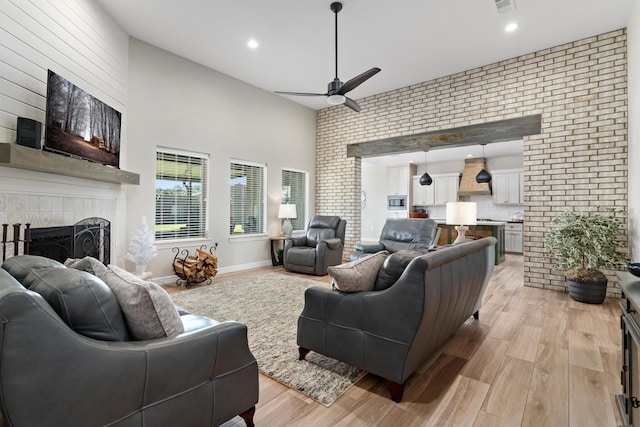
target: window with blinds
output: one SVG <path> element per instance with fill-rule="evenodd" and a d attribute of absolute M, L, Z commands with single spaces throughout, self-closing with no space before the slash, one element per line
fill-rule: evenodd
<path fill-rule="evenodd" d="M 156 160 L 156 200 L 155 233 L 156 239 L 206 238 L 207 211 L 206 206 L 208 163 L 208 156 L 204 154 L 187 153 L 163 149 L 158 149 Z"/>
<path fill-rule="evenodd" d="M 242 235 L 264 233 L 266 228 L 265 226 L 266 192 L 265 184 L 266 180 L 266 165 L 237 161 L 232 161 L 230 168 L 230 194 L 231 198 L 230 207 L 230 235 Z"/>
<path fill-rule="evenodd" d="M 306 213 L 306 197 L 307 177 L 308 173 L 304 171 L 299 171 L 288 169 L 282 169 L 282 204 L 295 204 L 297 217 L 296 219 L 290 219 L 294 230 L 304 230 L 306 225 L 305 223 Z"/>

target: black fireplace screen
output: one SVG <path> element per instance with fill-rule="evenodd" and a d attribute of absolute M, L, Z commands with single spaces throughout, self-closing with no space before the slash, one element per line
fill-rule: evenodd
<path fill-rule="evenodd" d="M 82 258 L 89 256 L 96 258 L 106 265 L 110 263 L 110 221 L 102 218 L 93 217 L 82 220 L 75 224 L 70 226 L 47 227 L 41 228 L 30 228 L 30 242 L 25 243 L 25 253 L 43 256 L 63 262 L 68 258 Z"/>

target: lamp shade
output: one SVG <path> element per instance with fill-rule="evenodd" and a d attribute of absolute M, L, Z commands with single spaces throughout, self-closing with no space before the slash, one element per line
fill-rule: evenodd
<path fill-rule="evenodd" d="M 281 204 L 279 208 L 278 218 L 281 219 L 295 219 L 297 218 L 297 214 L 296 205 L 294 204 Z"/>
<path fill-rule="evenodd" d="M 449 225 L 476 225 L 477 219 L 477 204 L 474 202 L 446 202 L 446 223 Z"/>

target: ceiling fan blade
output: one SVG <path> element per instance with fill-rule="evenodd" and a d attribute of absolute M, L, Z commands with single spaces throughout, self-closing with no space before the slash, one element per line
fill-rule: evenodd
<path fill-rule="evenodd" d="M 352 90 L 382 70 L 379 68 L 375 67 L 351 79 L 344 83 L 337 93 L 343 95 Z"/>
<path fill-rule="evenodd" d="M 361 109 L 357 103 L 353 100 L 351 98 L 345 97 L 345 100 L 344 105 L 350 108 L 356 112 L 360 112 L 362 110 Z"/>
<path fill-rule="evenodd" d="M 327 96 L 327 94 L 315 93 L 305 93 L 291 92 L 275 91 L 274 93 L 286 95 L 303 96 Z"/>

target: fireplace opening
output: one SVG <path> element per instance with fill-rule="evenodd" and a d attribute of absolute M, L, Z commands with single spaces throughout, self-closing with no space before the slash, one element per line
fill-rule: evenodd
<path fill-rule="evenodd" d="M 89 256 L 96 258 L 106 265 L 110 263 L 110 221 L 103 218 L 92 217 L 84 219 L 73 225 L 51 227 L 31 228 L 29 239 L 24 245 L 24 254 L 39 255 L 62 262 L 69 258 L 82 258 Z"/>

